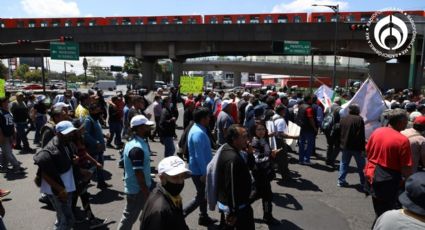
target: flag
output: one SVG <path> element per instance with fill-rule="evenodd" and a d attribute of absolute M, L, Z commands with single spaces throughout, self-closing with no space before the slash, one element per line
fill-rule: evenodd
<path fill-rule="evenodd" d="M 360 116 L 362 116 L 365 123 L 365 135 L 367 140 L 373 131 L 377 128 L 381 126 L 381 124 L 379 120 L 381 115 L 386 108 L 386 106 L 379 89 L 370 77 L 362 85 L 350 101 L 342 105 L 342 110 L 340 111 L 341 117 L 348 115 L 348 106 L 352 104 L 357 104 L 360 108 Z"/>
<path fill-rule="evenodd" d="M 328 109 L 329 111 L 332 105 L 332 102 L 334 98 L 334 94 L 335 94 L 333 90 L 327 86 L 323 84 L 316 90 L 314 94 L 316 95 L 319 101 L 323 104 L 325 113 Z"/>

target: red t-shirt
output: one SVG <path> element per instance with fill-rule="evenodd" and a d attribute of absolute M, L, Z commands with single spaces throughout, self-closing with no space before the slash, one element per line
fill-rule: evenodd
<path fill-rule="evenodd" d="M 399 132 L 391 128 L 387 127 L 383 127 L 375 130 L 372 134 L 366 146 L 367 158 L 367 162 L 365 166 L 364 172 L 366 177 L 371 184 L 373 179 L 376 165 L 377 164 L 383 167 L 391 169 L 396 171 L 401 172 L 402 167 L 408 166 L 412 166 L 412 158 L 410 144 L 408 138 L 403 135 Z"/>
<path fill-rule="evenodd" d="M 314 112 L 312 107 L 308 107 L 307 109 L 306 107 L 306 113 L 305 113 L 307 118 L 314 118 Z"/>

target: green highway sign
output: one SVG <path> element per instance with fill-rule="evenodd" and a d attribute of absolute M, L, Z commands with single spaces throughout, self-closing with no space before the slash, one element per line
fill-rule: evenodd
<path fill-rule="evenodd" d="M 311 42 L 309 41 L 284 41 L 284 48 L 283 53 L 286 55 L 309 55 L 311 50 Z"/>
<path fill-rule="evenodd" d="M 75 42 L 51 42 L 50 45 L 50 56 L 52 60 L 79 60 L 79 44 Z"/>

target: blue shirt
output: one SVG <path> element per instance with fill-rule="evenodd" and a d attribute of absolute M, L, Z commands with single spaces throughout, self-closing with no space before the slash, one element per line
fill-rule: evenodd
<path fill-rule="evenodd" d="M 212 157 L 211 146 L 209 137 L 208 137 L 206 128 L 199 124 L 195 123 L 190 130 L 188 136 L 189 163 L 189 168 L 192 172 L 192 175 L 206 175 L 208 163 L 211 161 Z"/>
<path fill-rule="evenodd" d="M 105 142 L 103 134 L 102 129 L 98 121 L 93 119 L 91 116 L 87 116 L 84 120 L 84 126 L 85 130 L 84 135 L 84 141 L 86 145 L 87 149 L 90 154 L 97 154 L 98 152 L 97 148 L 97 144 L 105 144 Z"/>
<path fill-rule="evenodd" d="M 135 172 L 137 170 L 142 170 L 144 175 L 145 182 L 148 189 L 151 187 L 152 178 L 151 178 L 150 155 L 149 147 L 146 142 L 141 137 L 135 136 L 132 140 L 125 145 L 123 156 L 124 164 L 124 170 L 125 174 L 124 179 L 124 192 L 127 194 L 135 194 L 139 193 L 141 189 L 138 182 Z"/>

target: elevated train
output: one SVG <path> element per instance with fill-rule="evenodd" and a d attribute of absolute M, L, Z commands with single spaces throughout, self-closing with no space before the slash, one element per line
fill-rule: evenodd
<path fill-rule="evenodd" d="M 147 16 L 115 17 L 88 17 L 66 18 L 0 18 L 0 28 L 31 28 L 54 27 L 82 27 L 120 25 L 124 26 L 129 25 L 155 25 L 178 24 L 256 24 L 279 23 L 311 23 L 334 22 L 337 16 L 331 12 L 314 12 L 312 13 L 280 13 L 258 14 L 237 14 L 215 15 L 189 15 L 167 16 Z M 339 12 L 339 21 L 344 22 L 367 22 L 374 12 Z M 415 10 L 410 11 L 404 12 L 411 15 L 416 15 L 425 17 L 425 11 Z M 390 13 L 386 12 L 383 15 Z"/>

